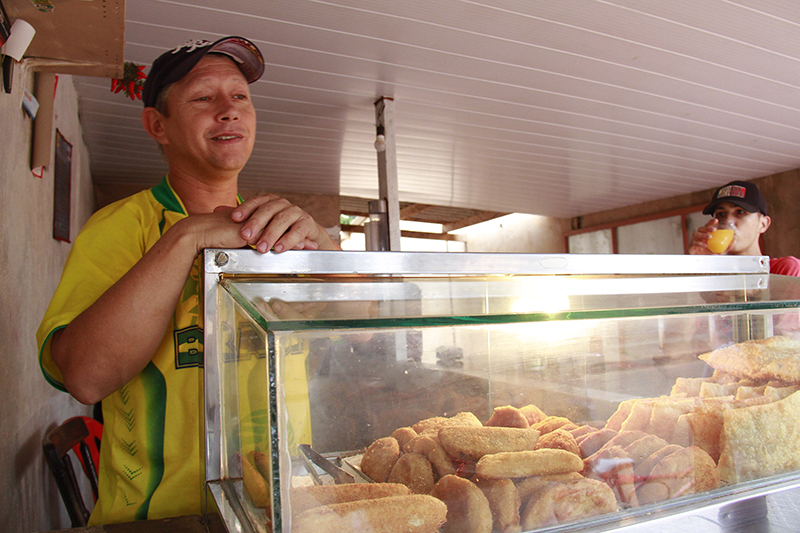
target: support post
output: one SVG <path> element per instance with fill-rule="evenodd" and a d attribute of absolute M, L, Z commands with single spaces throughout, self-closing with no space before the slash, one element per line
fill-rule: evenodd
<path fill-rule="evenodd" d="M 394 121 L 394 102 L 392 97 L 382 97 L 375 102 L 376 120 L 376 136 L 383 135 L 383 139 L 378 138 L 376 145 L 378 164 L 379 188 L 379 198 L 385 201 L 388 227 L 388 242 L 390 251 L 401 251 L 400 240 L 401 234 L 399 225 L 400 217 L 395 136 Z"/>

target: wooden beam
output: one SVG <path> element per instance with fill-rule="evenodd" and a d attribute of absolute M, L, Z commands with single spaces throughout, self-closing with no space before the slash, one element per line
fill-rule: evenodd
<path fill-rule="evenodd" d="M 456 235 L 444 233 L 436 233 L 401 230 L 401 237 L 415 238 L 436 240 L 455 241 L 465 241 L 465 237 L 461 235 Z M 339 231 L 355 233 L 364 233 L 364 227 L 359 225 L 341 225 Z"/>
<path fill-rule="evenodd" d="M 442 231 L 445 233 L 483 222 L 506 215 L 506 213 L 502 213 L 489 211 L 484 211 L 475 215 L 456 221 L 449 223 L 443 225 Z"/>
<path fill-rule="evenodd" d="M 408 218 L 428 210 L 433 206 L 422 204 L 411 204 L 407 206 L 400 209 L 400 220 L 408 220 Z"/>

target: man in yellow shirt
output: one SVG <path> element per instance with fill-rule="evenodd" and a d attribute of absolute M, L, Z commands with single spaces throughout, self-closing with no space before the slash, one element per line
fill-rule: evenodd
<path fill-rule="evenodd" d="M 250 245 L 260 252 L 296 249 L 340 249 L 324 229 L 301 209 L 274 195 L 261 195 L 242 201 L 237 192 L 238 176 L 252 152 L 256 130 L 256 116 L 248 88 L 265 70 L 262 55 L 253 43 L 237 36 L 211 41 L 193 41 L 164 53 L 152 65 L 143 92 L 143 127 L 159 144 L 168 163 L 168 174 L 156 187 L 115 203 L 95 213 L 75 240 L 56 292 L 37 333 L 40 362 L 46 380 L 88 405 L 102 400 L 104 430 L 99 469 L 100 494 L 89 524 L 109 523 L 203 513 L 203 340 L 199 289 L 201 250 L 212 247 L 236 248 Z"/>

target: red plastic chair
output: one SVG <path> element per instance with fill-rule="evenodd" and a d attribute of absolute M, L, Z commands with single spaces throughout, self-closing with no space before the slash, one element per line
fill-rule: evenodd
<path fill-rule="evenodd" d="M 47 434 L 43 441 L 43 451 L 67 510 L 73 527 L 85 526 L 90 514 L 80 490 L 68 451 L 73 450 L 81 464 L 82 469 L 89 481 L 95 503 L 98 495 L 98 483 L 96 467 L 99 461 L 99 448 L 102 437 L 102 423 L 89 417 L 79 416 L 69 419 Z"/>

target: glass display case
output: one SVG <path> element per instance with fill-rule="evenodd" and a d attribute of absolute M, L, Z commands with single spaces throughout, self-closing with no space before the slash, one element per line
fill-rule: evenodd
<path fill-rule="evenodd" d="M 263 255 L 251 250 L 205 250 L 204 291 L 206 430 L 206 474 L 209 490 L 229 531 L 255 532 L 398 531 L 566 531 L 647 530 L 662 521 L 713 514 L 716 526 L 694 531 L 719 531 L 721 522 L 763 516 L 766 495 L 782 494 L 800 485 L 800 369 L 800 279 L 770 275 L 767 257 L 473 254 L 299 251 Z"/>

